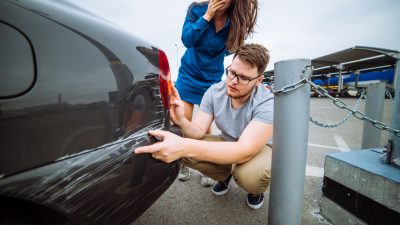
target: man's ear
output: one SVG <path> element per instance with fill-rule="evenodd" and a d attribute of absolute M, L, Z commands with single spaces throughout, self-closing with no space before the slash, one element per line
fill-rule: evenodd
<path fill-rule="evenodd" d="M 262 82 L 264 76 L 262 75 L 258 77 L 256 81 L 257 85 Z"/>

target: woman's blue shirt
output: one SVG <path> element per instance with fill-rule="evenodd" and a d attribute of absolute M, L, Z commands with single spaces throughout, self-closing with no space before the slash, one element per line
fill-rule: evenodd
<path fill-rule="evenodd" d="M 202 97 L 207 89 L 213 84 L 219 82 L 224 72 L 224 66 L 223 64 L 225 55 L 228 54 L 225 44 L 229 33 L 230 23 L 230 18 L 227 19 L 222 29 L 216 32 L 215 27 L 214 20 L 208 21 L 203 18 L 203 16 L 207 10 L 208 4 L 195 4 L 190 7 L 186 16 L 182 32 L 182 41 L 187 49 L 181 60 L 181 64 L 177 81 L 175 85 L 179 92 L 182 99 L 193 104 L 200 104 Z"/>

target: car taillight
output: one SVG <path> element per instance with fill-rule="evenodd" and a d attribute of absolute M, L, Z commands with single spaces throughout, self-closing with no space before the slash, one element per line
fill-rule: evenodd
<path fill-rule="evenodd" d="M 161 97 L 164 108 L 169 109 L 170 107 L 170 100 L 172 92 L 171 81 L 171 75 L 169 65 L 169 63 L 166 55 L 165 52 L 159 49 L 158 52 L 159 58 L 160 78 L 160 89 Z"/>

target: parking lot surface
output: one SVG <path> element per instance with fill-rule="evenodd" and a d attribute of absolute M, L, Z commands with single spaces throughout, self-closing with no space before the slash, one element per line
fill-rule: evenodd
<path fill-rule="evenodd" d="M 198 173 L 192 170 L 192 176 L 186 183 L 176 180 L 170 188 L 142 215 L 131 225 L 193 225 L 216 224 L 268 224 L 268 210 L 269 204 L 268 200 L 269 192 L 264 193 L 266 197 L 263 207 L 257 210 L 250 209 L 246 204 L 246 193 L 232 181 L 230 189 L 224 196 L 217 196 L 213 195 L 210 188 L 203 187 L 200 183 L 200 177 Z M 304 194 L 304 203 L 302 219 L 302 225 L 331 224 L 321 216 L 319 206 L 320 202 L 324 162 L 325 156 L 330 153 L 351 151 L 361 149 L 363 122 L 351 116 L 348 121 L 338 128 L 322 128 L 310 123 L 307 156 L 307 161 Z M 333 105 L 332 101 L 326 98 L 311 98 L 310 114 L 317 121 L 334 124 L 342 120 L 349 112 L 340 109 Z M 385 99 L 383 122 L 391 126 L 392 100 Z M 358 99 L 352 98 L 343 98 L 344 103 L 353 106 Z M 385 144 L 389 135 L 386 131 L 382 131 L 381 148 Z M 360 111 L 364 113 L 365 100 L 360 103 Z M 218 130 L 214 125 L 213 133 L 217 134 Z"/>

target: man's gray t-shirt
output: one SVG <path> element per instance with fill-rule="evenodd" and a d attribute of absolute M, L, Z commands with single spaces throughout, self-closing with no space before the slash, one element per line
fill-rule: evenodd
<path fill-rule="evenodd" d="M 207 90 L 202 99 L 200 106 L 200 110 L 206 113 L 213 115 L 215 120 L 216 125 L 221 131 L 222 138 L 227 141 L 237 141 L 248 124 L 253 120 L 263 122 L 269 124 L 273 124 L 273 110 L 274 94 L 261 84 L 254 89 L 248 101 L 238 109 L 232 108 L 231 102 L 231 98 L 226 95 L 226 82 L 222 81 L 213 85 Z"/>

